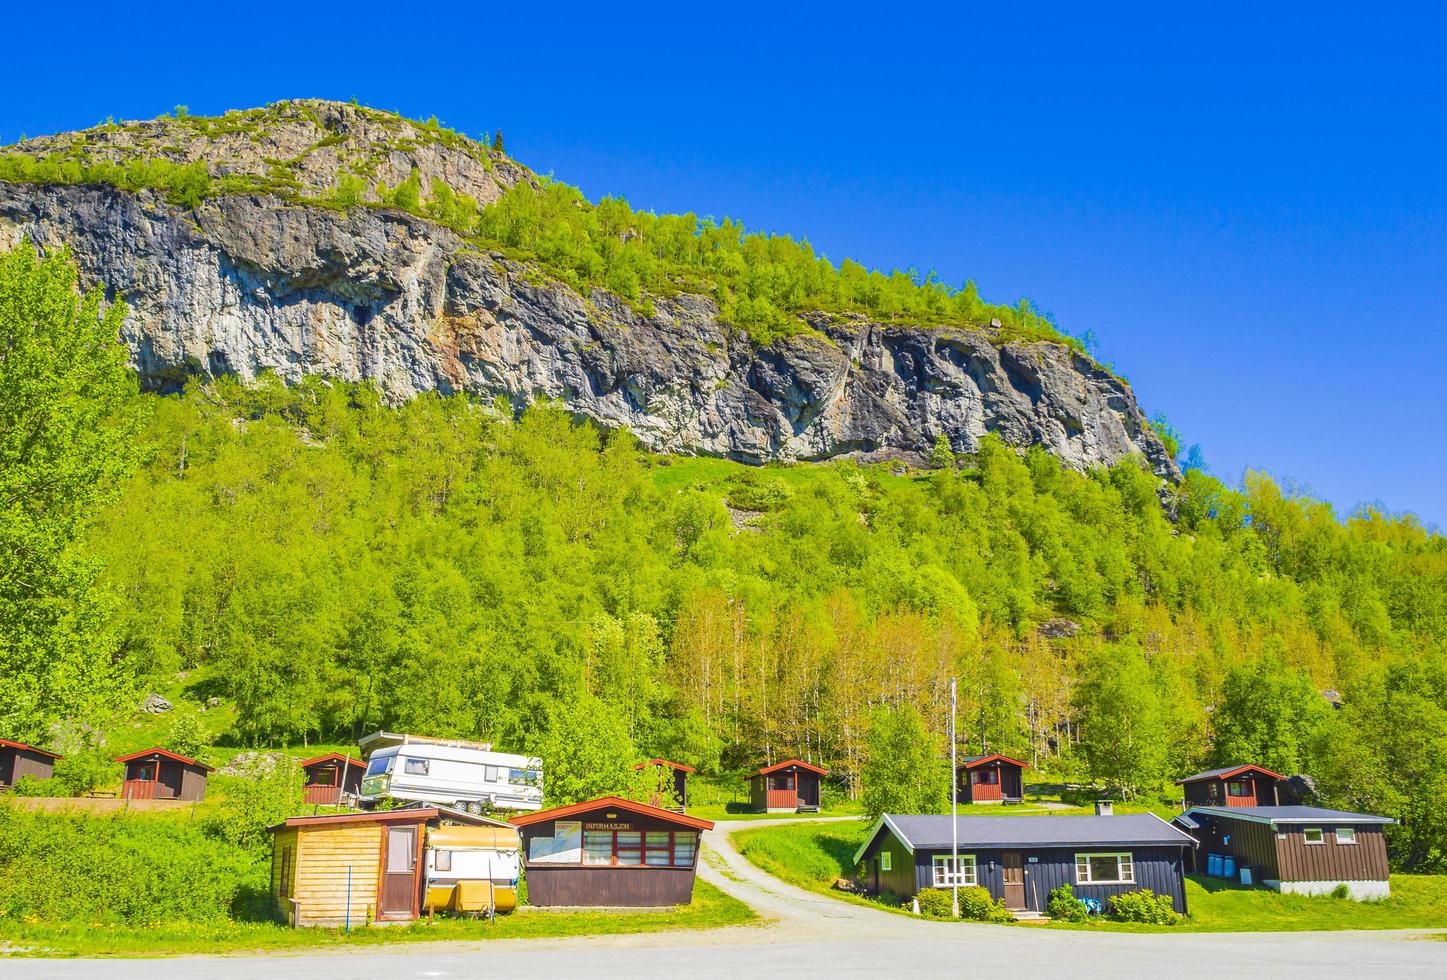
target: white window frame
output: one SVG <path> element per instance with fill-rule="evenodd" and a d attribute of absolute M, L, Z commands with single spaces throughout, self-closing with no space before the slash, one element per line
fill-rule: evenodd
<path fill-rule="evenodd" d="M 1131 852 L 1080 852 L 1075 854 L 1075 875 L 1077 884 L 1135 884 L 1133 856 Z M 1117 877 L 1113 879 L 1096 879 L 1091 876 L 1090 859 L 1115 858 L 1117 865 Z"/>
<path fill-rule="evenodd" d="M 1356 831 L 1354 827 L 1335 827 L 1336 843 L 1344 846 L 1357 844 Z M 1343 833 L 1349 836 L 1344 838 Z"/>
<path fill-rule="evenodd" d="M 1325 844 L 1325 838 L 1324 829 L 1319 827 L 1303 827 L 1303 835 L 1305 844 L 1310 845 L 1320 845 Z M 1316 839 L 1312 840 L 1312 834 L 1316 834 Z"/>
<path fill-rule="evenodd" d="M 892 870 L 892 856 L 890 851 L 886 850 L 879 851 L 879 867 L 881 871 L 887 872 Z"/>
<path fill-rule="evenodd" d="M 953 855 L 945 854 L 932 856 L 932 883 L 934 887 L 941 888 L 950 887 L 957 884 L 961 887 L 975 886 L 978 882 L 976 857 L 972 854 L 960 854 L 958 867 L 955 874 L 951 876 L 950 865 Z"/>

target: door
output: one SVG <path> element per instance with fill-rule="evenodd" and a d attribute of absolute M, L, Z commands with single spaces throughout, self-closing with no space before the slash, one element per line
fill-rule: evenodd
<path fill-rule="evenodd" d="M 390 826 L 385 829 L 386 843 L 382 891 L 378 918 L 407 919 L 415 917 L 415 908 L 419 890 L 417 877 L 416 852 L 418 828 L 414 826 Z"/>
<path fill-rule="evenodd" d="M 1011 910 L 1021 910 L 1026 907 L 1022 857 L 1019 852 L 1003 852 L 1002 857 L 1003 883 L 1003 898 L 1005 906 Z"/>

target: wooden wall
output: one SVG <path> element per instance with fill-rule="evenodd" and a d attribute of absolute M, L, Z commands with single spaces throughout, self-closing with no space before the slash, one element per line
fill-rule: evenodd
<path fill-rule="evenodd" d="M 532 905 L 547 907 L 657 907 L 689 904 L 691 900 L 695 873 L 693 868 L 576 866 L 551 866 L 545 865 L 528 865 L 526 872 L 527 902 Z"/>
<path fill-rule="evenodd" d="M 1327 824 L 1323 826 L 1324 843 L 1307 845 L 1302 825 L 1284 828 L 1284 838 L 1277 834 L 1276 845 L 1280 873 L 1277 880 L 1290 882 L 1303 881 L 1386 881 L 1390 874 L 1384 835 L 1380 826 L 1371 825 Z M 1335 830 L 1337 826 L 1355 826 L 1356 844 L 1339 844 L 1336 840 Z"/>
<path fill-rule="evenodd" d="M 341 926 L 347 920 L 347 868 L 351 865 L 351 925 L 362 926 L 375 919 L 383 832 L 377 823 L 356 823 L 330 826 L 321 825 L 280 830 L 274 838 L 272 866 L 272 894 L 280 911 L 298 926 Z M 290 864 L 293 869 L 290 900 L 279 898 L 283 847 L 295 847 Z"/>
<path fill-rule="evenodd" d="M 53 775 L 54 759 L 47 755 L 6 746 L 0 748 L 0 786 L 13 786 L 18 779 L 28 775 L 40 780 L 48 779 Z"/>
<path fill-rule="evenodd" d="M 1227 854 L 1236 858 L 1238 864 L 1251 867 L 1256 881 L 1279 878 L 1276 835 L 1269 825 L 1257 822 L 1220 818 L 1197 813 L 1192 818 L 1200 824 L 1200 830 L 1193 832 L 1200 845 L 1196 850 L 1195 861 L 1197 872 L 1205 874 L 1210 854 Z"/>

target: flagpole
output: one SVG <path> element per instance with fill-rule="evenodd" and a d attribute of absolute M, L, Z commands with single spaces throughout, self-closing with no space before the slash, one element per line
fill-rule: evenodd
<path fill-rule="evenodd" d="M 952 677 L 950 686 L 951 698 L 950 733 L 951 765 L 950 777 L 951 801 L 952 859 L 951 867 L 952 895 L 952 918 L 960 918 L 960 909 L 958 897 L 959 884 L 958 830 L 957 823 L 957 784 L 958 780 L 956 756 L 956 680 Z"/>

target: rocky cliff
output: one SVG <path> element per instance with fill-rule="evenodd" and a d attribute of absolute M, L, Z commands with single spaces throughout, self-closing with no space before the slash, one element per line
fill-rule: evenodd
<path fill-rule="evenodd" d="M 885 326 L 860 316 L 804 314 L 813 330 L 760 348 L 722 322 L 711 298 L 686 294 L 656 301 L 648 314 L 598 288 L 584 296 L 525 265 L 411 213 L 376 207 L 322 207 L 261 189 L 214 194 L 194 208 L 171 205 L 159 192 L 88 184 L 0 183 L 0 244 L 69 245 L 87 283 L 101 283 L 131 306 L 123 337 L 146 384 L 163 389 L 194 375 L 276 373 L 289 380 L 312 374 L 373 381 L 392 399 L 434 390 L 506 397 L 517 406 L 547 396 L 607 426 L 626 426 L 656 451 L 721 455 L 751 462 L 839 455 L 922 457 L 944 433 L 957 451 L 969 451 L 991 430 L 1015 445 L 1041 444 L 1074 468 L 1083 468 L 1140 453 L 1160 476 L 1175 477 L 1176 467 L 1123 382 L 1066 345 L 998 342 L 987 329 Z M 356 131 L 329 119 L 324 130 L 240 140 L 233 131 L 178 140 L 171 126 L 165 151 L 176 161 L 207 160 L 213 171 L 273 180 L 281 154 L 290 154 L 284 183 L 320 190 L 336 179 L 335 148 L 369 146 L 376 167 L 397 181 L 413 170 L 440 175 L 484 204 L 530 172 L 473 144 Z M 141 141 L 162 139 L 127 128 L 85 138 L 86 152 L 120 160 Z M 55 137 L 25 144 L 27 154 L 74 144 Z M 315 104 L 346 117 L 346 107 Z M 313 124 L 314 108 L 298 126 Z"/>

